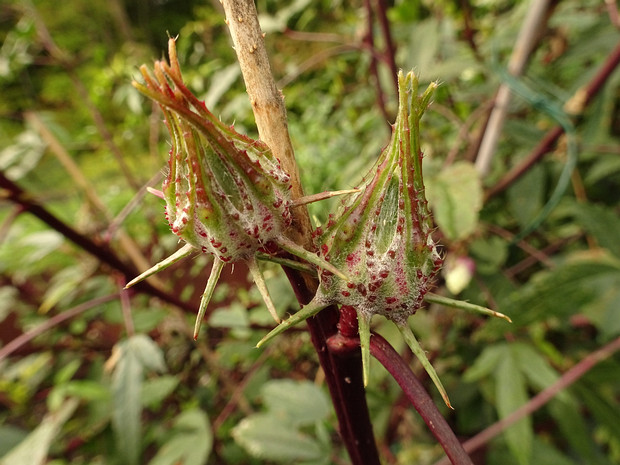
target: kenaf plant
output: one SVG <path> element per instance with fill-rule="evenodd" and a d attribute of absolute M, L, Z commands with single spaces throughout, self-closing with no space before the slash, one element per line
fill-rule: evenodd
<path fill-rule="evenodd" d="M 371 340 L 371 318 L 380 314 L 395 323 L 412 351 L 420 361 L 440 392 L 446 404 L 451 407 L 446 391 L 408 324 L 408 319 L 427 301 L 510 319 L 501 314 L 482 307 L 430 294 L 434 279 L 443 261 L 433 237 L 434 226 L 425 196 L 419 133 L 420 119 L 430 104 L 437 83 L 432 83 L 418 96 L 418 79 L 413 72 L 398 75 L 399 107 L 390 142 L 382 151 L 375 165 L 363 179 L 359 188 L 349 192 L 338 212 L 330 215 L 327 224 L 313 231 L 315 251 L 307 250 L 286 236 L 292 222 L 291 208 L 333 194 L 326 194 L 293 200 L 291 196 L 291 178 L 266 144 L 240 134 L 217 119 L 184 85 L 173 39 L 169 39 L 169 63 L 157 60 L 151 73 L 145 65 L 140 69 L 145 83 L 134 83 L 135 87 L 161 106 L 171 138 L 168 171 L 161 191 L 150 190 L 166 202 L 166 217 L 173 233 L 187 243 L 184 247 L 130 282 L 127 288 L 196 251 L 212 254 L 214 262 L 199 308 L 194 333 L 196 339 L 209 301 L 224 265 L 241 261 L 246 263 L 274 319 L 280 323 L 258 264 L 258 259 L 270 260 L 316 275 L 319 284 L 313 299 L 299 311 L 279 325 L 257 344 L 262 345 L 291 326 L 318 314 L 322 309 L 335 306 L 340 309 L 341 320 L 340 333 L 346 335 L 344 345 L 361 347 L 363 383 L 367 385 Z M 302 263 L 283 258 L 284 253 L 301 258 Z"/>

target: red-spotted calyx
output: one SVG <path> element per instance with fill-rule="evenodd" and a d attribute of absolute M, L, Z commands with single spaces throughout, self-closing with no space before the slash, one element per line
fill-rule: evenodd
<path fill-rule="evenodd" d="M 354 308 L 357 312 L 365 382 L 368 380 L 370 321 L 373 316 L 379 314 L 393 321 L 399 328 L 409 346 L 421 361 L 448 403 L 443 387 L 407 324 L 407 319 L 420 308 L 442 263 L 441 257 L 431 236 L 433 226 L 424 191 L 419 133 L 419 121 L 430 102 L 436 83 L 432 83 L 422 94 L 418 96 L 418 79 L 412 72 L 405 75 L 401 72 L 398 77 L 399 89 L 399 108 L 390 143 L 383 149 L 375 166 L 363 181 L 358 194 L 349 197 L 336 215 L 332 216 L 323 230 L 317 230 L 321 256 L 350 278 L 344 280 L 327 270 L 320 272 L 320 287 L 312 302 L 276 328 L 260 342 L 263 343 L 288 327 L 316 313 L 328 305 L 337 304 Z"/>
<path fill-rule="evenodd" d="M 176 52 L 174 38 L 169 40 L 170 64 L 162 60 L 155 63 L 153 75 L 145 66 L 140 67 L 145 84 L 133 83 L 136 88 L 159 104 L 162 109 L 170 133 L 172 146 L 168 163 L 168 175 L 164 181 L 160 195 L 166 202 L 166 216 L 172 231 L 188 244 L 173 255 L 131 281 L 129 287 L 197 250 L 214 255 L 214 264 L 200 306 L 194 334 L 196 338 L 209 301 L 224 264 L 242 261 L 246 262 L 270 312 L 279 321 L 256 260 L 256 253 L 283 249 L 319 266 L 328 268 L 344 277 L 338 270 L 320 258 L 288 240 L 283 234 L 291 223 L 290 208 L 292 204 L 290 178 L 266 144 L 237 133 L 234 129 L 220 122 L 184 85 Z"/>

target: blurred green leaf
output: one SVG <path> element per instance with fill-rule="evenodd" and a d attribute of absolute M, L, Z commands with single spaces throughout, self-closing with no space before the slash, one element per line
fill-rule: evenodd
<path fill-rule="evenodd" d="M 180 381 L 178 377 L 170 375 L 164 375 L 154 378 L 145 380 L 142 386 L 141 399 L 142 405 L 146 407 L 154 407 L 160 404 L 170 395 L 174 392 Z"/>
<path fill-rule="evenodd" d="M 501 360 L 507 357 L 509 349 L 505 344 L 496 344 L 486 347 L 480 355 L 476 359 L 473 365 L 468 368 L 463 377 L 463 380 L 467 382 L 474 382 L 483 378 L 491 374 L 501 362 Z"/>
<path fill-rule="evenodd" d="M 255 457 L 265 460 L 270 460 L 282 463 L 293 463 L 297 461 L 319 460 L 325 453 L 317 441 L 298 431 L 287 422 L 270 412 L 269 413 L 255 414 L 245 418 L 233 429 L 233 436 L 237 442 Z"/>
<path fill-rule="evenodd" d="M 172 428 L 168 436 L 169 438 L 159 449 L 156 455 L 149 463 L 149 465 L 201 465 L 205 464 L 211 452 L 213 441 L 213 435 L 211 431 L 207 416 L 202 410 L 196 409 L 191 409 L 183 412 L 176 418 Z"/>
<path fill-rule="evenodd" d="M 112 390 L 113 400 L 112 423 L 115 433 L 117 445 L 117 451 L 122 461 L 128 465 L 138 465 L 141 448 L 141 432 L 140 417 L 142 409 L 141 395 L 144 375 L 146 370 L 165 371 L 165 365 L 161 349 L 146 335 L 138 334 L 116 345 L 114 349 L 115 364 L 112 376 Z"/>
<path fill-rule="evenodd" d="M 323 391 L 316 385 L 308 381 L 302 381 L 298 382 L 290 380 L 273 380 L 265 383 L 261 391 L 263 401 L 267 409 L 276 416 L 284 419 L 291 424 L 297 426 L 307 425 L 326 418 L 330 411 L 330 407 L 329 402 Z"/>
<path fill-rule="evenodd" d="M 458 240 L 466 238 L 474 232 L 478 223 L 478 214 L 482 206 L 482 190 L 478 174 L 473 165 L 466 162 L 458 162 L 443 170 L 435 177 L 426 180 L 426 192 L 436 221 L 443 233 L 451 240 Z"/>
<path fill-rule="evenodd" d="M 68 399 L 64 403 L 58 410 L 48 413 L 43 419 L 38 427 L 34 430 L 21 442 L 6 455 L 0 459 L 0 465 L 44 465 L 47 461 L 48 452 L 63 425 L 73 414 L 78 405 L 77 399 Z"/>
<path fill-rule="evenodd" d="M 500 419 L 505 418 L 527 402 L 528 398 L 525 380 L 519 368 L 513 349 L 508 345 L 504 356 L 500 361 L 494 376 L 496 384 L 497 408 Z M 503 432 L 510 449 L 521 465 L 529 465 L 531 461 L 533 433 L 531 416 L 527 416 L 512 425 Z"/>
<path fill-rule="evenodd" d="M 586 204 L 577 204 L 574 206 L 576 219 L 584 230 L 595 238 L 599 246 L 608 249 L 615 257 L 620 258 L 620 241 L 618 241 L 618 231 L 620 231 L 620 218 L 614 209 L 603 207 L 605 206 L 590 203 Z"/>
<path fill-rule="evenodd" d="M 558 266 L 551 271 L 544 271 L 535 276 L 505 301 L 500 303 L 501 311 L 512 318 L 514 326 L 523 326 L 538 320 L 556 317 L 566 321 L 569 316 L 577 312 L 586 305 L 594 301 L 600 297 L 596 285 L 599 280 L 620 279 L 620 266 L 612 260 L 607 260 L 603 257 L 599 259 L 578 259 Z M 490 325 L 497 326 L 491 320 Z"/>
<path fill-rule="evenodd" d="M 508 195 L 510 210 L 517 220 L 519 226 L 524 227 L 529 226 L 530 224 L 538 214 L 544 205 L 546 192 L 546 174 L 544 168 L 540 165 L 536 165 L 520 178 L 512 185 L 508 191 Z"/>

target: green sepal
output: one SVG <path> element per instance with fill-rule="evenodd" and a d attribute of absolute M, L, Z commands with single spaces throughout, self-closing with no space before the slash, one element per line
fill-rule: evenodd
<path fill-rule="evenodd" d="M 313 300 L 298 311 L 286 320 L 284 321 L 272 330 L 257 343 L 256 347 L 259 348 L 283 332 L 290 327 L 295 325 L 315 315 L 329 305 L 321 301 L 317 301 Z"/>
<path fill-rule="evenodd" d="M 256 257 L 252 256 L 245 262 L 248 266 L 249 270 L 252 275 L 254 282 L 262 297 L 268 310 L 278 325 L 281 322 L 268 290 L 262 273 L 259 267 Z"/>
<path fill-rule="evenodd" d="M 506 315 L 488 308 L 467 302 L 446 297 L 431 293 L 425 294 L 424 300 L 429 303 L 438 304 L 471 312 L 504 319 L 512 324 L 512 320 Z"/>
<path fill-rule="evenodd" d="M 125 289 L 127 289 L 149 277 L 163 270 L 185 257 L 191 254 L 195 249 L 191 244 L 187 244 L 167 258 L 161 261 L 132 280 L 126 284 Z"/>
<path fill-rule="evenodd" d="M 350 281 L 349 277 L 330 263 L 316 254 L 305 249 L 301 246 L 285 238 L 279 238 L 276 242 L 282 249 L 311 263 L 318 267 L 333 273 L 341 279 L 346 281 Z"/>
<path fill-rule="evenodd" d="M 370 325 L 371 315 L 364 315 L 357 311 L 358 325 L 358 330 L 360 341 L 360 346 L 362 359 L 363 379 L 364 386 L 367 386 L 369 381 L 370 350 Z"/>
<path fill-rule="evenodd" d="M 208 305 L 212 297 L 216 285 L 219 279 L 220 275 L 225 263 L 214 255 L 214 260 L 208 281 L 204 292 L 202 296 L 195 324 L 193 338 L 197 340 L 201 325 Z"/>
<path fill-rule="evenodd" d="M 426 371 L 440 393 L 444 401 L 449 408 L 453 409 L 450 403 L 447 393 L 440 380 L 436 372 L 416 338 L 408 325 L 406 324 L 401 325 L 397 324 L 397 328 L 398 328 L 405 341 L 414 354 L 418 359 Z"/>

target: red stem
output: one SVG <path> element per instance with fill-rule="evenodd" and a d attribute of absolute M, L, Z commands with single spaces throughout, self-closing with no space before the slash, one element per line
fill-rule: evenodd
<path fill-rule="evenodd" d="M 15 183 L 6 177 L 4 173 L 0 170 L 0 188 L 7 190 L 6 198 L 21 207 L 25 211 L 33 215 L 72 242 L 95 257 L 101 262 L 122 273 L 128 281 L 139 273 L 132 266 L 124 262 L 110 249 L 106 245 L 98 243 L 74 229 L 55 216 L 44 207 L 36 202 L 31 195 Z M 157 297 L 184 310 L 194 312 L 195 308 L 188 303 L 182 301 L 176 297 L 151 285 L 144 281 L 135 286 L 135 290 Z"/>
<path fill-rule="evenodd" d="M 367 405 L 362 375 L 361 355 L 358 349 L 354 351 L 346 351 L 332 350 L 331 340 L 338 335 L 339 310 L 334 306 L 330 306 L 318 313 L 315 317 L 309 318 L 307 322 L 312 342 L 318 355 L 319 361 L 324 371 L 326 380 L 339 423 L 340 433 L 353 465 L 381 465 Z M 304 304 L 310 301 L 314 294 L 308 288 L 299 272 L 283 267 L 300 303 Z M 359 348 L 359 340 L 356 347 Z"/>
<path fill-rule="evenodd" d="M 379 335 L 373 334 L 370 340 L 370 352 L 388 371 L 396 381 L 414 407 L 422 417 L 433 434 L 442 446 L 448 457 L 454 465 L 474 465 L 470 458 L 430 396 L 413 373 L 408 365 L 385 339 Z"/>

